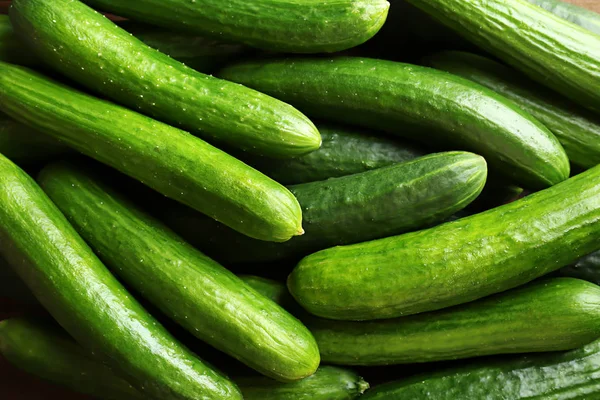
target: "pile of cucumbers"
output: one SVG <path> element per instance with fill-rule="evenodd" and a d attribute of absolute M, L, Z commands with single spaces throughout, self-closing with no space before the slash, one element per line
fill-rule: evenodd
<path fill-rule="evenodd" d="M 556 0 L 14 0 L 0 19 L 0 295 L 45 311 L 0 321 L 0 356 L 22 370 L 85 395 L 108 400 L 323 400 L 600 399 L 600 15 Z"/>

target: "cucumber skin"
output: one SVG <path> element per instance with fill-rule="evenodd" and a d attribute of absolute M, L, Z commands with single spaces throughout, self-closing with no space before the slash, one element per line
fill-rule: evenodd
<path fill-rule="evenodd" d="M 321 141 L 319 133 L 311 121 L 291 106 L 249 88 L 202 74 L 149 47 L 103 16 L 79 1 L 63 0 L 14 0 L 9 14 L 16 34 L 45 63 L 92 90 L 136 110 L 205 138 L 262 155 L 285 157 L 304 154 L 319 148 Z"/>
<path fill-rule="evenodd" d="M 428 66 L 461 76 L 491 89 L 510 99 L 543 123 L 552 131 L 562 144 L 571 162 L 580 167 L 587 169 L 600 164 L 600 118 L 552 91 L 530 80 L 516 71 L 497 62 L 474 54 L 450 51 L 446 51 L 426 57 L 425 62 Z"/>
<path fill-rule="evenodd" d="M 597 251 L 581 258 L 571 265 L 563 268 L 557 272 L 558 275 L 568 277 L 576 278 L 588 281 L 598 285 L 600 285 L 600 251 Z"/>
<path fill-rule="evenodd" d="M 303 259 L 288 278 L 288 286 L 293 296 L 305 309 L 316 315 L 333 319 L 364 320 L 390 318 L 431 311 L 463 303 L 516 287 L 569 264 L 587 254 L 600 249 L 600 165 L 553 187 L 489 211 L 421 231 L 349 246 L 342 246 L 318 252 Z"/>
<path fill-rule="evenodd" d="M 553 14 L 525 0 L 487 0 L 484 5 L 478 0 L 407 0 L 412 4 L 418 7 L 478 46 L 542 84 L 551 88 L 577 103 L 594 111 L 600 111 L 600 36 Z"/>
<path fill-rule="evenodd" d="M 299 321 L 273 302 L 261 295 L 226 269 L 192 247 L 162 224 L 108 187 L 82 164 L 55 163 L 43 168 L 37 181 L 80 234 L 112 271 L 159 308 L 163 312 L 198 338 L 234 357 L 262 373 L 275 379 L 290 381 L 304 378 L 314 373 L 319 364 L 319 352 L 313 336 Z"/>
<path fill-rule="evenodd" d="M 242 0 L 230 0 L 226 3 L 219 0 L 204 0 L 198 3 L 182 0 L 139 0 L 133 1 L 111 0 L 84 0 L 84 2 L 102 10 L 113 12 L 118 15 L 175 30 L 180 30 L 245 44 L 266 50 L 290 53 L 311 53 L 334 52 L 352 48 L 368 40 L 377 33 L 386 20 L 389 4 L 386 0 L 345 0 L 327 3 L 313 0 L 281 0 L 277 1 L 257 0 L 250 3 Z"/>
<path fill-rule="evenodd" d="M 188 241 L 216 259 L 228 263 L 266 262 L 303 257 L 312 252 L 337 245 L 361 242 L 417 229 L 441 222 L 467 205 L 479 195 L 485 183 L 487 169 L 483 158 L 475 154 L 463 152 L 448 152 L 430 155 L 399 164 L 357 174 L 289 187 L 302 206 L 305 234 L 284 243 L 267 243 L 248 238 L 185 207 L 171 206 L 162 211 L 165 222 Z"/>
<path fill-rule="evenodd" d="M 490 165 L 518 183 L 533 189 L 543 188 L 561 182 L 569 176 L 570 169 L 567 156 L 557 139 L 540 123 L 509 100 L 484 87 L 457 76 L 433 69 L 388 61 L 354 57 L 339 57 L 331 59 L 302 58 L 283 60 L 263 60 L 243 62 L 227 67 L 220 72 L 221 77 L 249 86 L 295 105 L 309 115 L 381 130 L 430 144 L 433 139 L 440 147 L 468 150 L 484 156 Z"/>
<path fill-rule="evenodd" d="M 592 32 L 600 35 L 600 15 L 583 7 L 557 0 L 526 0 L 531 3 L 539 6 L 566 20 L 583 27 Z"/>
<path fill-rule="evenodd" d="M 30 177 L 4 157 L 0 155 L 0 255 L 6 259 L 42 304 L 63 327 L 90 353 L 102 358 L 130 379 L 132 384 L 142 392 L 163 399 L 241 399 L 241 394 L 234 384 L 208 367 L 167 332 L 126 290 L 101 263 L 56 207 Z"/>
<path fill-rule="evenodd" d="M 297 201 L 287 189 L 218 149 L 182 131 L 111 103 L 98 99 L 55 82 L 30 70 L 0 62 L 0 106 L 10 117 L 58 140 L 81 152 L 106 164 L 138 180 L 170 198 L 177 200 L 257 239 L 283 241 L 301 232 L 301 210 Z"/>

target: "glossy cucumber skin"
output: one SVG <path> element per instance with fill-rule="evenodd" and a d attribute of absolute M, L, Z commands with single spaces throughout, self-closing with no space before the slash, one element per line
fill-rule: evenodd
<path fill-rule="evenodd" d="M 220 0 L 205 0 L 194 2 L 182 0 L 85 0 L 83 1 L 102 10 L 174 30 L 180 30 L 246 44 L 250 46 L 272 51 L 291 53 L 317 53 L 341 51 L 358 45 L 366 41 L 376 34 L 386 20 L 389 4 L 387 0 L 344 0 L 333 2 L 324 2 L 317 0 L 257 0 L 250 2 L 239 0 L 230 0 L 225 3 Z"/>
<path fill-rule="evenodd" d="M 548 127 L 560 141 L 573 164 L 586 169 L 600 164 L 600 118 L 594 114 L 552 91 L 530 80 L 516 71 L 497 62 L 478 55 L 461 52 L 447 51 L 428 56 L 424 61 L 429 66 L 455 74 L 487 87 L 497 92 L 513 101 Z"/>
<path fill-rule="evenodd" d="M 556 0 L 526 0 L 531 3 L 535 4 L 547 10 L 560 17 L 585 28 L 594 33 L 600 34 L 600 15 L 583 7 L 568 3 L 564 1 Z"/>
<path fill-rule="evenodd" d="M 600 36 L 561 18 L 525 0 L 488 0 L 483 3 L 479 0 L 407 0 L 412 4 L 420 8 L 480 47 L 542 84 L 551 88 L 583 106 L 595 111 L 600 111 Z"/>
<path fill-rule="evenodd" d="M 141 112 L 205 138 L 260 154 L 285 157 L 304 154 L 319 148 L 321 141 L 319 133 L 310 120 L 290 105 L 253 90 L 200 73 L 146 45 L 106 18 L 79 1 L 59 0 L 49 2 L 44 0 L 15 0 L 10 10 L 10 18 L 16 33 L 44 62 L 70 78 L 109 98 Z"/>
<path fill-rule="evenodd" d="M 43 168 L 38 180 L 45 191 L 86 241 L 113 272 L 167 315 L 200 339 L 234 357 L 267 376 L 284 381 L 297 380 L 311 375 L 319 365 L 319 352 L 314 338 L 300 322 L 276 304 L 255 291 L 232 273 L 191 246 L 161 223 L 103 183 L 98 176 L 80 164 L 55 163 Z"/>
<path fill-rule="evenodd" d="M 484 87 L 454 75 L 428 68 L 389 61 L 352 57 L 340 57 L 331 59 L 317 59 L 313 58 L 251 61 L 235 64 L 222 70 L 219 76 L 257 89 L 293 104 L 309 115 L 381 130 L 430 144 L 434 142 L 442 148 L 469 150 L 484 156 L 491 166 L 521 184 L 531 188 L 542 188 L 561 182 L 569 176 L 568 158 L 558 140 L 540 123 L 509 100 Z"/>
<path fill-rule="evenodd" d="M 106 269 L 57 208 L 30 177 L 4 157 L 0 155 L 0 255 L 5 258 L 42 304 L 63 327 L 88 351 L 113 366 L 139 390 L 150 396 L 166 399 L 242 399 L 236 385 L 206 365 L 168 333 L 126 290 Z"/>
<path fill-rule="evenodd" d="M 37 58 L 28 51 L 23 51 L 22 44 L 15 36 L 8 16 L 6 15 L 0 15 L 0 61 L 29 66 L 37 64 Z"/>
<path fill-rule="evenodd" d="M 232 263 L 267 262 L 302 257 L 315 251 L 341 244 L 355 243 L 418 229 L 444 220 L 473 201 L 480 193 L 486 181 L 487 169 L 484 158 L 465 152 L 448 152 L 429 155 L 407 162 L 352 175 L 321 181 L 296 185 L 289 187 L 302 206 L 305 234 L 284 243 L 269 243 L 251 239 L 199 215 L 186 207 L 169 207 L 164 211 L 166 223 L 187 240 L 216 259 Z"/>
<path fill-rule="evenodd" d="M 0 107 L 12 118 L 59 140 L 80 152 L 111 166 L 167 196 L 183 203 L 257 239 L 283 241 L 301 232 L 301 210 L 297 201 L 287 189 L 227 154 L 181 130 L 169 126 L 122 107 L 96 98 L 55 82 L 26 68 L 0 63 Z"/>
<path fill-rule="evenodd" d="M 428 229 L 374 241 L 324 250 L 304 258 L 288 278 L 288 286 L 295 299 L 308 311 L 319 316 L 335 319 L 362 320 L 391 318 L 435 310 L 471 301 L 516 287 L 567 265 L 587 254 L 600 249 L 600 165 L 553 187 L 492 210 Z"/>

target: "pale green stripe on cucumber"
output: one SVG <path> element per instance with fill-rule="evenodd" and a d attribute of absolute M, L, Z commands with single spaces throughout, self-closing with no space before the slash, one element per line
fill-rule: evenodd
<path fill-rule="evenodd" d="M 526 0 L 531 3 L 535 4 L 547 10 L 560 17 L 585 28 L 597 34 L 600 34 L 600 14 L 579 6 L 559 0 Z"/>

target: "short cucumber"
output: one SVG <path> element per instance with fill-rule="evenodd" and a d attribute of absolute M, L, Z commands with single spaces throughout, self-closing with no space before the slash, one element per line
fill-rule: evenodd
<path fill-rule="evenodd" d="M 543 123 L 552 131 L 562 144 L 571 162 L 576 165 L 583 168 L 590 168 L 600 163 L 600 118 L 594 114 L 548 89 L 530 80 L 518 72 L 495 61 L 473 54 L 461 52 L 448 51 L 429 56 L 424 60 L 427 65 L 471 80 L 495 91 L 510 99 Z"/>
<path fill-rule="evenodd" d="M 297 201 L 287 189 L 232 157 L 188 133 L 169 126 L 122 107 L 93 97 L 58 83 L 30 70 L 0 62 L 0 106 L 10 117 L 58 140 L 81 152 L 141 181 L 161 193 L 196 209 L 247 235 L 263 240 L 284 241 L 303 232 L 301 226 L 301 210 Z"/>
<path fill-rule="evenodd" d="M 256 0 L 249 2 L 242 0 L 202 0 L 198 1 L 180 0 L 84 0 L 84 2 L 103 10 L 173 30 L 180 30 L 245 44 L 266 50 L 290 53 L 315 53 L 339 51 L 357 46 L 375 35 L 385 22 L 389 7 L 388 0 L 340 0 L 332 2 L 325 2 L 318 0 Z"/>
<path fill-rule="evenodd" d="M 291 106 L 256 91 L 200 73 L 146 45 L 106 18 L 79 1 L 65 0 L 14 0 L 10 12 L 11 22 L 16 33 L 40 59 L 68 77 L 109 98 L 155 118 L 189 131 L 202 137 L 259 154 L 285 157 L 304 154 L 319 148 L 321 141 L 319 133 L 310 120 Z"/>
<path fill-rule="evenodd" d="M 491 166 L 521 184 L 531 188 L 543 188 L 560 182 L 569 176 L 568 158 L 558 140 L 540 123 L 509 100 L 486 88 L 463 78 L 433 69 L 389 61 L 352 57 L 342 57 L 330 59 L 299 59 L 250 61 L 232 65 L 221 71 L 221 77 L 249 86 L 293 104 L 310 115 L 382 130 L 449 149 L 465 149 L 484 156 Z"/>
<path fill-rule="evenodd" d="M 37 58 L 29 51 L 24 51 L 22 44 L 14 34 L 8 15 L 0 15 L 0 61 L 29 66 L 37 64 Z"/>
<path fill-rule="evenodd" d="M 0 154 L 0 255 L 5 258 L 42 304 L 63 327 L 89 352 L 113 366 L 139 390 L 153 397 L 176 400 L 241 399 L 241 394 L 233 383 L 205 364 L 181 344 L 149 314 L 108 271 L 57 208 L 31 178 L 6 158 Z"/>
<path fill-rule="evenodd" d="M 232 273 L 192 247 L 162 224 L 106 185 L 101 179 L 84 164 L 55 163 L 43 168 L 37 181 L 80 234 L 112 271 L 164 313 L 200 339 L 239 360 L 267 376 L 286 381 L 301 379 L 314 373 L 319 364 L 318 348 L 310 332 L 296 319 L 276 304 L 255 291 Z"/>
<path fill-rule="evenodd" d="M 600 111 L 600 36 L 553 14 L 525 0 L 487 0 L 483 3 L 479 0 L 407 0 L 412 4 L 418 7 L 478 46 L 534 79 L 560 93 L 581 105 L 596 111 Z"/>
<path fill-rule="evenodd" d="M 288 286 L 292 294 L 301 305 L 313 314 L 334 319 L 364 320 L 390 318 L 439 309 L 471 301 L 518 286 L 565 266 L 585 255 L 600 249 L 600 165 L 557 185 L 489 211 L 421 231 L 354 245 L 338 247 L 318 252 L 303 259 L 288 278 Z"/>
<path fill-rule="evenodd" d="M 537 5 L 547 10 L 560 17 L 585 28 L 597 34 L 600 34 L 600 14 L 589 10 L 589 9 L 559 0 L 528 0 L 529 2 Z"/>
<path fill-rule="evenodd" d="M 487 170 L 484 158 L 474 154 L 463 152 L 447 152 L 429 155 L 402 163 L 357 174 L 288 187 L 300 203 L 303 210 L 305 234 L 284 243 L 270 243 L 250 239 L 185 207 L 169 207 L 164 209 L 164 218 L 169 226 L 193 244 L 218 260 L 231 263 L 265 262 L 293 258 L 298 259 L 314 251 L 342 244 L 356 243 L 414 230 L 440 222 L 466 206 L 479 195 L 486 181 Z"/>

